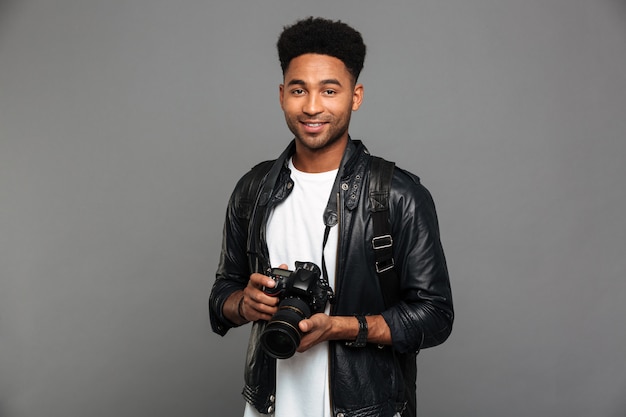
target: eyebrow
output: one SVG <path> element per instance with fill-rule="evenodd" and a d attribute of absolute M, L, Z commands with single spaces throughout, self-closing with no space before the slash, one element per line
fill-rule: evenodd
<path fill-rule="evenodd" d="M 319 82 L 320 86 L 332 84 L 330 85 L 337 85 L 341 87 L 343 85 L 336 79 L 324 79 Z M 297 85 L 301 85 L 304 86 L 307 84 L 304 80 L 298 79 L 293 79 L 288 82 L 287 86 Z"/>

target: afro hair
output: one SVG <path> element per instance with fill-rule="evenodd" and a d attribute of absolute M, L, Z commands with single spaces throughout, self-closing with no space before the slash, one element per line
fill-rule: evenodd
<path fill-rule="evenodd" d="M 299 21 L 290 26 L 286 26 L 281 34 L 277 43 L 278 54 L 283 74 L 285 73 L 292 59 L 304 54 L 313 53 L 326 55 L 334 57 L 342 61 L 356 82 L 363 67 L 366 53 L 366 47 L 360 33 L 345 23 L 321 18 L 310 17 Z"/>

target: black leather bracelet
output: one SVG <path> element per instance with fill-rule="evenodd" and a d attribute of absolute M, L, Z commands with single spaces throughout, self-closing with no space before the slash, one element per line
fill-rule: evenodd
<path fill-rule="evenodd" d="M 361 348 L 359 347 L 365 347 L 367 343 L 368 331 L 368 327 L 366 318 L 362 315 L 355 315 L 359 323 L 359 331 L 357 335 L 356 340 L 352 342 L 346 342 L 347 347 L 348 346 Z"/>
<path fill-rule="evenodd" d="M 248 321 L 244 316 L 242 313 L 242 306 L 244 299 L 244 297 L 243 294 L 238 303 L 237 311 L 239 316 L 239 317 L 245 321 Z"/>

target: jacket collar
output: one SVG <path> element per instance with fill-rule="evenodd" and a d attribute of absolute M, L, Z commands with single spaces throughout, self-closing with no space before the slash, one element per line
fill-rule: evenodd
<path fill-rule="evenodd" d="M 344 200 L 347 208 L 351 210 L 355 208 L 360 194 L 366 163 L 364 155 L 369 155 L 369 151 L 360 140 L 354 140 L 349 137 L 332 190 L 324 214 L 324 224 L 332 228 L 338 221 L 338 197 L 341 192 L 345 195 Z M 289 193 L 290 189 L 285 181 L 281 181 L 282 177 L 281 173 L 288 175 L 289 171 L 287 167 L 289 158 L 295 153 L 295 138 L 277 159 L 267 175 L 261 192 L 259 196 L 258 204 L 264 206 L 273 198 L 280 200 L 286 197 Z"/>
<path fill-rule="evenodd" d="M 349 138 L 340 166 L 339 171 L 336 177 L 324 214 L 324 222 L 326 226 L 331 227 L 335 226 L 338 222 L 338 204 L 339 196 L 343 194 L 346 207 L 351 210 L 355 208 L 359 198 L 365 165 L 364 155 L 370 154 L 360 140 L 353 140 Z"/>

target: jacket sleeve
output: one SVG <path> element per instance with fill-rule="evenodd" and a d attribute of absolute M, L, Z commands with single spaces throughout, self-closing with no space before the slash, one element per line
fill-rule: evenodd
<path fill-rule="evenodd" d="M 246 287 L 250 274 L 247 252 L 248 226 L 251 213 L 254 205 L 259 184 L 268 164 L 267 162 L 258 165 L 241 178 L 237 184 L 229 200 L 224 223 L 221 251 L 215 281 L 209 297 L 209 313 L 212 330 L 219 335 L 225 335 L 229 329 L 236 326 L 223 315 L 223 305 L 227 298 L 233 293 Z"/>
<path fill-rule="evenodd" d="M 400 301 L 382 313 L 391 330 L 394 349 L 403 353 L 435 346 L 444 342 L 451 333 L 454 316 L 450 284 L 446 261 L 441 242 L 437 217 L 432 197 L 416 176 L 397 168 L 392 184 L 391 205 L 392 232 L 394 239 L 394 256 L 400 281 L 401 291 Z"/>
<path fill-rule="evenodd" d="M 246 252 L 247 221 L 238 215 L 236 204 L 237 199 L 236 192 L 230 197 L 223 229 L 222 245 L 216 277 L 209 298 L 209 313 L 212 330 L 219 335 L 225 335 L 230 328 L 235 327 L 235 324 L 226 319 L 223 313 L 223 305 L 227 298 L 236 291 L 246 287 L 249 276 L 247 265 Z"/>

